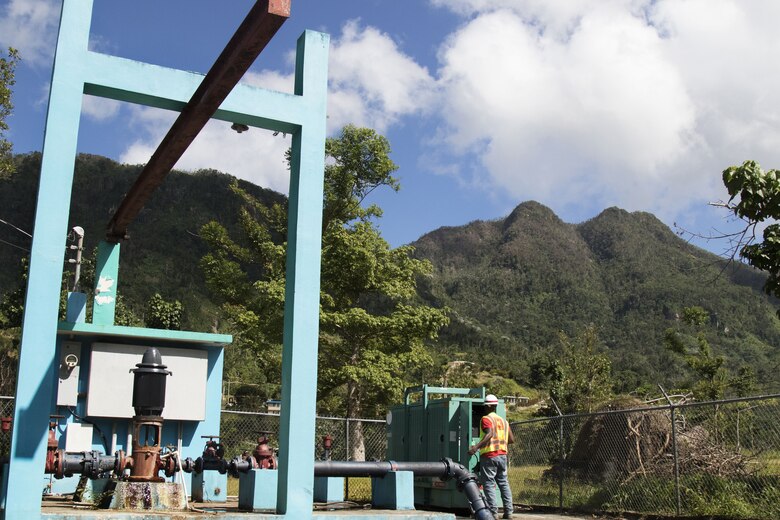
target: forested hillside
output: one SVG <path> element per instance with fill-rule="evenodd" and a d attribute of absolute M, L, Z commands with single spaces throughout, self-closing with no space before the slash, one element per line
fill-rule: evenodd
<path fill-rule="evenodd" d="M 761 292 L 764 275 L 743 265 L 725 266 L 723 259 L 686 243 L 651 214 L 610 208 L 591 220 L 574 226 L 562 221 L 548 208 L 533 201 L 520 204 L 506 219 L 473 222 L 465 226 L 439 229 L 420 238 L 415 244 L 417 256 L 431 260 L 436 267 L 435 275 L 424 283 L 422 294 L 427 301 L 453 309 L 451 325 L 443 331 L 437 348 L 451 358 L 468 359 L 524 382 L 534 383 L 540 367 L 556 349 L 558 330 L 572 337 L 592 323 L 612 360 L 616 390 L 625 392 L 659 383 L 671 388 L 682 381 L 684 369 L 682 361 L 664 348 L 664 331 L 678 324 L 683 307 L 702 306 L 710 317 L 705 333 L 715 353 L 726 356 L 726 367 L 734 371 L 747 364 L 755 369 L 760 388 L 777 387 L 777 371 L 780 360 L 780 322 L 775 314 L 777 305 Z"/>
<path fill-rule="evenodd" d="M 415 242 L 416 256 L 433 262 L 434 275 L 419 281 L 420 297 L 428 303 L 450 308 L 451 322 L 431 348 L 442 362 L 464 360 L 531 386 L 542 386 L 543 369 L 559 347 L 558 331 L 573 337 L 593 323 L 602 345 L 612 361 L 612 376 L 618 392 L 660 383 L 672 389 L 684 379 L 685 363 L 664 348 L 664 332 L 678 325 L 683 308 L 700 305 L 710 316 L 705 332 L 714 352 L 726 356 L 726 366 L 733 372 L 746 365 L 754 368 L 759 389 L 777 389 L 780 364 L 780 323 L 775 313 L 778 306 L 760 291 L 765 276 L 746 267 L 725 267 L 722 259 L 686 243 L 652 215 L 611 208 L 581 225 L 562 222 L 551 210 L 535 202 L 525 202 L 505 218 L 432 231 Z M 202 225 L 215 219 L 231 232 L 236 231 L 241 200 L 228 188 L 233 177 L 212 170 L 192 174 L 172 172 L 130 228 L 131 239 L 122 245 L 119 291 L 125 303 L 140 316 L 148 299 L 157 292 L 166 300 L 180 300 L 184 306 L 183 328 L 208 332 L 219 325 L 218 307 L 210 298 L 198 263 L 208 249 L 198 234 Z M 107 221 L 141 168 L 122 164 L 97 156 L 81 155 L 77 160 L 69 226 L 80 225 L 86 229 L 85 253 L 88 257 L 103 235 Z M 0 181 L 0 219 L 31 232 L 40 154 L 17 155 L 17 171 L 11 179 Z M 6 224 L 0 227 L 0 257 L 5 267 L 0 273 L 0 294 L 7 294 L 19 284 L 19 264 L 31 240 Z M 240 181 L 241 187 L 266 203 L 285 200 L 283 195 Z"/>
<path fill-rule="evenodd" d="M 217 317 L 217 307 L 210 301 L 198 263 L 208 248 L 197 235 L 202 225 L 212 220 L 220 221 L 229 229 L 236 229 L 241 201 L 228 189 L 233 177 L 215 171 L 206 170 L 191 174 L 173 171 L 155 193 L 129 229 L 131 239 L 123 242 L 119 278 L 119 294 L 126 305 L 141 318 L 146 301 L 157 292 L 165 299 L 181 301 L 184 308 L 183 327 L 190 330 L 210 331 Z M 78 156 L 72 195 L 69 227 L 80 226 L 85 229 L 85 257 L 89 257 L 104 236 L 107 223 L 142 167 L 122 165 L 103 157 L 83 154 Z M 32 233 L 40 160 L 40 153 L 16 156 L 17 171 L 11 179 L 0 182 L 0 218 Z M 6 268 L 0 271 L 0 294 L 4 294 L 18 283 L 19 261 L 27 252 L 7 244 L 0 244 L 0 260 Z M 0 240 L 29 249 L 31 240 L 8 226 L 0 226 Z M 239 181 L 241 187 L 267 203 L 285 199 L 281 194 Z"/>

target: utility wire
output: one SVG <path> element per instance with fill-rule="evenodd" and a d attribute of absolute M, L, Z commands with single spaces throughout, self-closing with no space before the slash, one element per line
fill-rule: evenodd
<path fill-rule="evenodd" d="M 7 225 L 11 227 L 25 235 L 31 238 L 33 236 L 29 233 L 6 221 L 2 219 L 0 219 L 0 223 Z"/>
<path fill-rule="evenodd" d="M 0 239 L 0 243 L 3 243 L 22 250 L 28 252 L 30 252 L 30 250 L 26 248 L 13 244 L 4 240 Z"/>

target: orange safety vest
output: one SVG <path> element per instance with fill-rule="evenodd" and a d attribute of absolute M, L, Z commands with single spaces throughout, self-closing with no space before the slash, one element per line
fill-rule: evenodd
<path fill-rule="evenodd" d="M 480 455 L 484 455 L 493 452 L 501 451 L 508 452 L 508 425 L 505 419 L 501 418 L 497 413 L 493 412 L 485 416 L 492 424 L 493 436 L 488 444 L 480 449 Z M 480 442 L 484 437 L 485 433 L 480 424 Z"/>

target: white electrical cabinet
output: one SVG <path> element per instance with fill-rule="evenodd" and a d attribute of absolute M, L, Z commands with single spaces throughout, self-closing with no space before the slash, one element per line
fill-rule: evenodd
<path fill-rule="evenodd" d="M 66 426 L 65 441 L 65 452 L 74 452 L 91 451 L 93 448 L 92 442 L 93 434 L 93 425 L 82 423 L 71 423 Z"/>
<path fill-rule="evenodd" d="M 132 398 L 134 375 L 129 370 L 136 368 L 148 346 L 101 343 L 96 343 L 92 345 L 87 398 L 87 415 L 97 417 L 130 418 L 135 415 L 132 405 Z M 162 415 L 165 420 L 184 420 L 201 421 L 205 419 L 208 354 L 206 350 L 196 349 L 158 347 L 162 358 L 162 362 L 173 375 L 167 377 L 165 406 Z"/>
<path fill-rule="evenodd" d="M 59 406 L 70 406 L 75 407 L 78 403 L 78 385 L 80 370 L 81 343 L 73 342 L 64 342 L 60 348 L 60 360 L 58 372 L 58 383 L 57 400 L 56 404 Z"/>

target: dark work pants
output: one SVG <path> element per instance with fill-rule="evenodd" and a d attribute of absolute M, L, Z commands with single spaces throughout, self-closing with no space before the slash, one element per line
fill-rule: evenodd
<path fill-rule="evenodd" d="M 495 457 L 480 457 L 480 478 L 488 507 L 495 515 L 498 511 L 495 494 L 495 487 L 498 486 L 503 504 L 505 514 L 511 515 L 513 511 L 513 499 L 507 476 L 507 455 L 499 455 Z"/>

